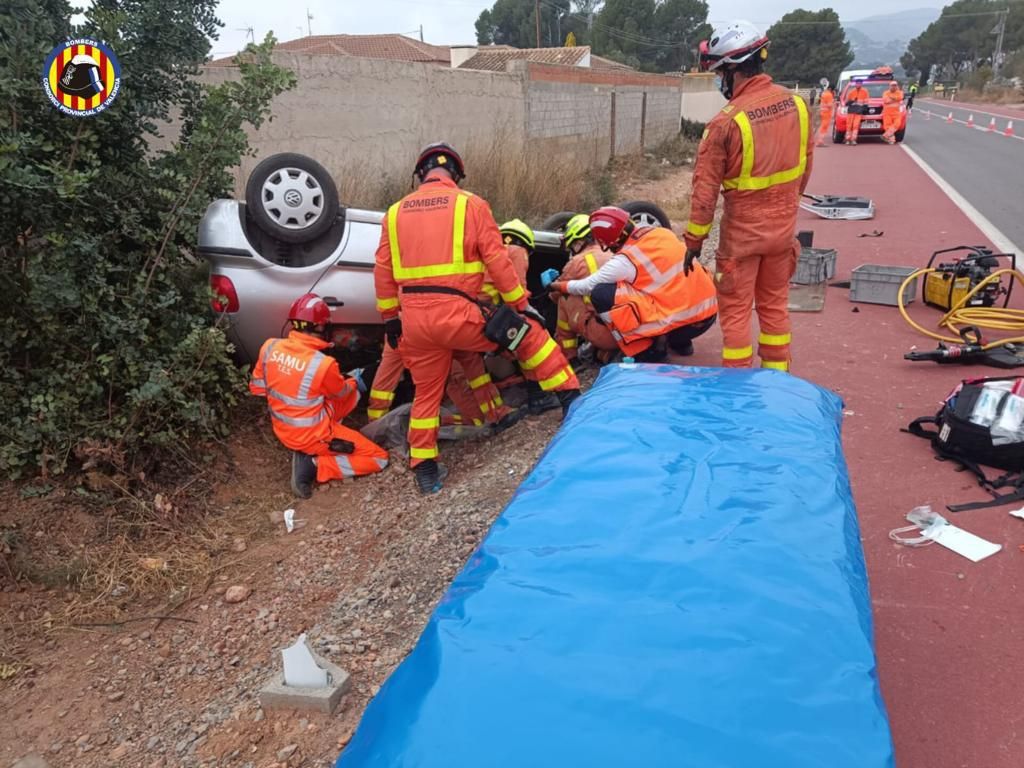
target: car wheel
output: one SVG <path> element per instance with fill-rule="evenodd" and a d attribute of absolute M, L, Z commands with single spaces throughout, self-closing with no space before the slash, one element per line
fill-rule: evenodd
<path fill-rule="evenodd" d="M 842 144 L 845 140 L 845 131 L 839 131 L 833 130 L 832 135 L 832 140 L 834 144 Z"/>
<path fill-rule="evenodd" d="M 564 211 L 555 214 L 547 218 L 541 225 L 540 229 L 544 231 L 554 231 L 558 232 L 562 231 L 568 222 L 577 213 L 572 211 Z"/>
<path fill-rule="evenodd" d="M 904 139 L 905 133 L 905 129 L 895 131 L 894 137 L 896 142 L 901 143 Z"/>
<path fill-rule="evenodd" d="M 246 188 L 246 201 L 249 214 L 259 227 L 270 236 L 286 243 L 297 244 L 311 242 L 328 231 L 337 217 L 339 204 L 337 188 L 332 177 L 322 165 L 310 158 L 296 153 L 281 153 L 270 156 L 258 164 L 250 175 Z"/>
<path fill-rule="evenodd" d="M 629 213 L 632 220 L 637 226 L 645 226 L 670 228 L 671 224 L 670 219 L 660 207 L 650 201 L 629 201 L 619 206 Z"/>

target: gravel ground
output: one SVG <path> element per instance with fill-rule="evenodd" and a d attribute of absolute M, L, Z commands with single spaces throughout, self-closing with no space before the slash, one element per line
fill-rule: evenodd
<path fill-rule="evenodd" d="M 45 632 L 35 638 L 10 679 L 0 681 L 6 716 L 0 720 L 0 767 L 34 754 L 40 760 L 17 767 L 147 768 L 331 766 L 355 728 L 367 701 L 415 643 L 431 611 L 560 426 L 558 412 L 531 419 L 486 442 L 442 446 L 451 474 L 442 493 L 425 499 L 415 494 L 412 477 L 401 460 L 379 476 L 322 488 L 310 501 L 294 501 L 288 491 L 288 455 L 270 440 L 240 434 L 229 444 L 235 468 L 234 482 L 218 491 L 225 515 L 241 509 L 263 517 L 263 528 L 240 540 L 219 567 L 206 590 L 194 595 L 167 620 L 136 621 L 122 626 Z M 278 651 L 306 631 L 314 649 L 352 674 L 353 687 L 335 716 L 263 709 L 258 704 L 259 689 L 279 668 Z M 18 634 L 14 616 L 43 616 L 65 596 L 61 588 L 10 583 L 0 595 L 4 629 Z M 648 198 L 686 213 L 690 170 L 675 167 L 666 176 L 639 189 L 623 188 L 623 198 Z M 132 617 L 169 613 L 164 600 L 121 606 Z M 290 505 L 306 525 L 289 534 L 276 519 Z M 702 255 L 710 267 L 719 234 L 716 222 Z M 595 378 L 593 370 L 582 373 L 585 386 Z M 46 538 L 45 523 L 32 535 Z"/>

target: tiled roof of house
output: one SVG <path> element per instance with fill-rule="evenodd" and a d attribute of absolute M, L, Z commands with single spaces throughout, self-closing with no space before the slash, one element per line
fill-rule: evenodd
<path fill-rule="evenodd" d="M 598 56 L 591 54 L 591 69 L 608 69 L 622 71 L 636 71 L 635 68 L 617 61 Z"/>
<path fill-rule="evenodd" d="M 399 34 L 365 35 L 342 35 L 313 35 L 281 43 L 276 46 L 276 50 L 287 51 L 295 53 L 310 53 L 442 64 L 446 66 L 450 64 L 449 47 L 432 45 Z M 231 66 L 233 56 L 208 63 L 215 66 Z"/>
<path fill-rule="evenodd" d="M 460 65 L 459 69 L 468 69 L 494 71 L 505 71 L 508 61 L 527 59 L 529 62 L 569 66 L 579 66 L 590 51 L 589 46 L 546 48 L 520 49 L 502 46 L 481 47 L 477 53 Z"/>

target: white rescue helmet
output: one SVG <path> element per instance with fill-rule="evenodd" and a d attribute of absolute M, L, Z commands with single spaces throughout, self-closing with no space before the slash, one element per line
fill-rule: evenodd
<path fill-rule="evenodd" d="M 738 20 L 715 28 L 709 40 L 700 42 L 700 68 L 704 71 L 715 71 L 726 65 L 739 64 L 758 54 L 763 59 L 767 57 L 768 38 L 750 21 Z"/>

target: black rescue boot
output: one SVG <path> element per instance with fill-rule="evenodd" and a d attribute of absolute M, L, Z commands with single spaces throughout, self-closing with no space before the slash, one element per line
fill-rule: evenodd
<path fill-rule="evenodd" d="M 526 384 L 528 397 L 527 402 L 527 408 L 529 415 L 534 416 L 540 415 L 548 411 L 559 408 L 561 403 L 560 399 L 553 393 L 546 393 L 542 391 L 539 384 L 529 379 Z"/>
<path fill-rule="evenodd" d="M 414 471 L 417 487 L 420 493 L 426 495 L 439 492 L 443 486 L 443 481 L 446 477 L 448 473 L 447 468 L 439 464 L 434 459 L 430 459 L 422 462 L 415 467 Z"/>
<path fill-rule="evenodd" d="M 571 390 L 567 390 L 559 391 L 556 393 L 558 401 L 562 409 L 563 419 L 567 416 L 572 403 L 581 396 L 581 392 L 578 388 Z"/>
<path fill-rule="evenodd" d="M 313 457 L 303 453 L 292 451 L 291 487 L 295 495 L 306 500 L 312 496 L 313 485 L 316 480 L 317 470 Z"/>
<path fill-rule="evenodd" d="M 491 427 L 491 435 L 494 436 L 510 428 L 516 424 L 527 415 L 528 409 L 520 407 L 507 414 Z"/>

